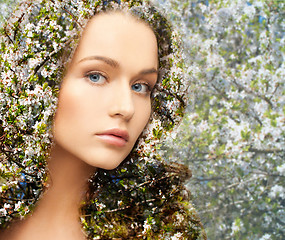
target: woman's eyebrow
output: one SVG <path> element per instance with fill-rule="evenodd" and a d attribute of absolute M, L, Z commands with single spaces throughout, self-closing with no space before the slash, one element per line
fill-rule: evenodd
<path fill-rule="evenodd" d="M 116 61 L 110 58 L 102 56 L 87 56 L 89 57 L 82 58 L 78 63 L 85 61 L 93 60 L 97 60 L 102 61 L 111 66 L 115 68 L 118 68 L 119 67 L 119 63 Z"/>
<path fill-rule="evenodd" d="M 143 75 L 155 73 L 158 74 L 158 70 L 154 68 L 150 68 L 152 69 L 148 69 L 140 71 L 138 75 Z"/>
<path fill-rule="evenodd" d="M 111 66 L 115 68 L 118 68 L 120 66 L 118 62 L 115 60 L 107 57 L 101 56 L 97 56 L 93 55 L 95 56 L 89 56 L 81 59 L 78 63 L 86 61 L 95 60 L 97 60 L 102 61 Z M 157 74 L 158 72 L 158 70 L 154 68 L 149 68 L 151 69 L 147 69 L 140 71 L 138 75 L 143 75 L 155 73 Z"/>

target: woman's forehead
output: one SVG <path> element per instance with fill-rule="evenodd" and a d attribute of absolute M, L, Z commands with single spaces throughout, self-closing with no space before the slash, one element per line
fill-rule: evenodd
<path fill-rule="evenodd" d="M 123 61 L 127 63 L 127 61 L 133 62 L 135 61 L 138 65 L 148 63 L 149 66 L 143 66 L 146 67 L 157 67 L 158 56 L 157 51 L 157 41 L 154 33 L 150 27 L 142 21 L 135 18 L 135 17 L 119 12 L 113 12 L 111 13 L 104 13 L 94 17 L 90 20 L 85 29 L 80 40 L 73 62 L 81 61 L 82 59 L 94 56 L 102 56 L 117 60 L 119 62 Z"/>

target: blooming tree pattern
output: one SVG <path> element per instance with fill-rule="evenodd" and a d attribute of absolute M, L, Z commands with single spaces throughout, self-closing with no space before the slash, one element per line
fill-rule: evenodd
<path fill-rule="evenodd" d="M 207 230 L 209 239 L 284 239 L 284 225 L 285 221 L 284 204 L 285 193 L 284 184 L 285 171 L 284 152 L 285 91 L 284 86 L 284 2 L 276 0 L 179 0 L 156 0 L 155 2 L 176 25 L 183 37 L 185 48 L 181 57 L 187 65 L 186 74 L 190 75 L 188 86 L 188 110 L 180 129 L 167 138 L 161 149 L 166 159 L 189 164 L 194 176 L 188 183 Z M 152 231 L 159 220 L 146 213 L 142 225 L 142 234 L 152 237 Z M 13 206 L 6 202 L 1 209 L 3 216 L 11 211 L 30 211 L 18 201 Z M 106 206 L 99 201 L 94 203 L 101 214 Z M 173 214 L 178 223 L 184 220 L 184 214 L 177 213 Z M 178 232 L 167 238 L 172 239 L 183 239 L 182 233 Z M 157 141 L 152 146 L 143 144 L 145 151 L 159 146 Z M 19 175 L 20 186 L 24 187 L 26 175 Z M 124 201 L 118 200 L 116 209 L 124 208 Z M 145 178 L 137 187 L 141 190 L 144 186 Z M 48 69 L 42 73 L 45 77 L 50 73 Z M 161 135 L 162 131 L 154 130 L 155 135 Z M 38 95 L 36 87 L 30 94 Z M 27 149 L 27 156 L 32 153 L 32 149 Z M 161 191 L 161 199 L 167 197 Z M 2 174 L 6 169 L 1 165 Z M 168 102 L 169 107 L 176 102 Z M 159 122 L 153 126 L 161 126 Z M 13 180 L 9 184 L 14 185 Z"/>
<path fill-rule="evenodd" d="M 111 9 L 120 9 L 130 11 L 136 16 L 147 21 L 152 27 L 157 37 L 160 67 L 158 81 L 152 94 L 152 104 L 153 114 L 150 122 L 129 156 L 118 168 L 112 171 L 99 170 L 89 181 L 89 189 L 86 201 L 82 202 L 81 214 L 81 223 L 90 239 L 194 239 L 205 238 L 202 226 L 194 208 L 189 201 L 189 195 L 182 183 L 192 175 L 184 166 L 176 163 L 168 164 L 156 153 L 156 146 L 163 135 L 167 135 L 182 118 L 186 101 L 187 77 L 184 72 L 185 65 L 181 59 L 180 38 L 176 31 L 172 29 L 167 20 L 150 4 L 146 1 L 135 0 L 115 1 L 92 0 L 88 1 L 70 0 L 42 0 L 40 1 L 23 1 L 8 19 L 1 30 L 0 63 L 1 74 L 0 83 L 0 175 L 1 179 L 0 192 L 0 228 L 7 227 L 12 220 L 22 218 L 33 211 L 36 202 L 47 186 L 48 171 L 46 164 L 52 142 L 51 127 L 57 104 L 57 97 L 65 66 L 72 56 L 85 25 L 94 14 Z"/>
<path fill-rule="evenodd" d="M 212 1 L 167 1 L 161 1 L 169 15 L 184 34 L 188 65 L 187 71 L 190 76 L 189 89 L 190 105 L 185 119 L 178 132 L 166 141 L 163 148 L 166 158 L 175 159 L 188 164 L 194 173 L 189 183 L 189 187 L 194 195 L 195 202 L 207 230 L 209 239 L 285 239 L 285 213 L 284 209 L 285 193 L 284 183 L 285 171 L 285 95 L 284 85 L 285 73 L 284 62 L 285 44 L 284 31 L 285 23 L 284 19 L 285 2 L 281 1 L 212 0 Z"/>

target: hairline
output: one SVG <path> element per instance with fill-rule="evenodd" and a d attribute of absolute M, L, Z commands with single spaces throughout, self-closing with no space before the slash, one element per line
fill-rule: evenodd
<path fill-rule="evenodd" d="M 82 29 L 80 32 L 81 33 L 79 37 L 78 38 L 78 42 L 74 48 L 74 52 L 71 54 L 69 56 L 64 67 L 64 70 L 61 82 L 60 84 L 61 84 L 67 73 L 68 68 L 73 66 L 72 65 L 74 64 L 73 60 L 76 55 L 79 46 L 85 30 L 88 25 L 93 18 L 94 21 L 96 17 L 100 17 L 101 15 L 105 15 L 120 14 L 129 18 L 139 23 L 141 23 L 147 27 L 153 34 L 155 38 L 157 46 L 157 57 L 158 55 L 157 64 L 157 72 L 159 72 L 160 66 L 160 62 L 159 57 L 160 59 L 159 52 L 158 48 L 159 50 L 158 38 L 155 32 L 155 31 L 148 21 L 145 20 L 141 18 L 128 8 L 124 7 L 125 8 L 115 9 L 109 9 L 96 13 L 91 17 L 90 18 L 87 23 Z"/>

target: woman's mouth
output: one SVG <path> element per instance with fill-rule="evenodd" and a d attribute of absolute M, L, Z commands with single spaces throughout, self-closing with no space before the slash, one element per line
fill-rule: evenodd
<path fill-rule="evenodd" d="M 126 145 L 129 139 L 129 135 L 127 131 L 115 128 L 99 133 L 97 133 L 96 136 L 103 141 L 108 144 L 113 145 L 118 147 L 122 147 Z"/>

